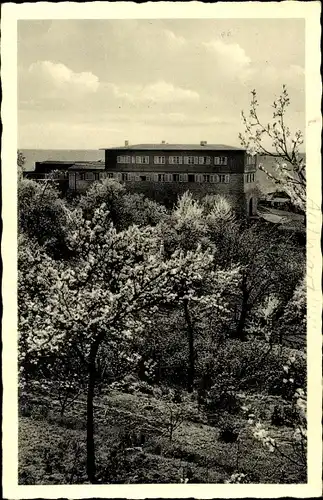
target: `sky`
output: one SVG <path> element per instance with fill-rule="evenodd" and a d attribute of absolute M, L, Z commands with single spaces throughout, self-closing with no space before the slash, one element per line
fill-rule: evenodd
<path fill-rule="evenodd" d="M 241 145 L 237 134 L 242 131 L 241 110 L 249 111 L 250 91 L 256 88 L 259 104 L 259 114 L 264 121 L 268 121 L 272 113 L 271 103 L 279 94 L 284 83 L 287 87 L 291 101 L 286 119 L 292 131 L 305 128 L 305 25 L 303 19 L 192 19 L 138 20 L 18 20 L 18 148 L 65 149 L 97 149 L 103 147 L 122 146 L 127 139 L 131 144 L 160 142 L 164 140 L 170 143 L 198 143 L 202 140 L 235 146 Z"/>

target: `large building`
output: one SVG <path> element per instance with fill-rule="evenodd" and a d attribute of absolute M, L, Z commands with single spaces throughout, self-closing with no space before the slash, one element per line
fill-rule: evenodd
<path fill-rule="evenodd" d="M 52 161 L 37 162 L 34 171 L 26 173 L 27 176 L 38 180 L 52 178 L 59 179 L 62 187 L 77 192 L 84 192 L 93 182 L 98 181 L 106 177 L 115 179 L 126 185 L 129 190 L 141 191 L 150 196 L 155 196 L 159 201 L 176 200 L 178 196 L 188 190 L 198 197 L 208 194 L 223 194 L 230 202 L 232 207 L 244 215 L 253 216 L 257 214 L 256 163 L 256 157 L 248 155 L 245 149 L 223 145 L 209 144 L 202 142 L 198 145 L 182 144 L 142 144 L 130 146 L 126 141 L 124 146 L 104 149 L 105 160 L 100 162 Z"/>
<path fill-rule="evenodd" d="M 188 190 L 198 196 L 215 193 L 225 195 L 235 209 L 249 216 L 257 215 L 257 192 L 255 179 L 256 169 L 256 157 L 248 155 L 246 150 L 234 147 L 203 142 L 198 145 L 184 144 L 140 144 L 131 146 L 126 142 L 123 147 L 105 149 L 105 165 L 106 175 L 125 183 L 129 186 L 140 186 L 141 190 L 148 192 L 161 190 L 166 194 L 170 192 L 178 195 Z"/>

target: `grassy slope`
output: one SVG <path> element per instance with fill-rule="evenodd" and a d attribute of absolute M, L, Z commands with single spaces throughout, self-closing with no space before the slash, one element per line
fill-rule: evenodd
<path fill-rule="evenodd" d="M 205 416 L 200 416 L 193 404 L 189 407 L 185 406 L 185 421 L 174 433 L 173 442 L 169 441 L 165 427 L 168 413 L 165 405 L 153 397 L 141 394 L 126 394 L 118 392 L 113 392 L 99 401 L 96 418 L 97 425 L 96 434 L 98 470 L 103 482 L 144 483 L 179 483 L 187 466 L 191 470 L 192 482 L 221 483 L 228 479 L 233 472 L 242 472 L 248 474 L 254 482 L 260 483 L 299 482 L 299 468 L 275 454 L 271 454 L 251 436 L 247 423 L 242 415 L 233 416 L 234 424 L 241 434 L 238 443 L 224 443 L 219 440 L 219 428 L 223 424 L 207 425 Z M 86 482 L 85 465 L 85 432 L 84 425 L 85 409 L 83 403 L 77 403 L 63 420 L 59 419 L 58 409 L 51 405 L 51 410 L 46 418 L 20 417 L 19 440 L 19 460 L 20 482 L 27 484 L 43 484 L 82 483 Z M 126 430 L 145 434 L 145 442 L 142 446 L 142 451 L 121 451 L 117 448 Z M 268 418 L 270 410 L 267 415 L 262 409 L 272 407 L 277 400 L 258 396 L 247 401 L 264 419 Z M 273 435 L 285 435 L 291 432 L 286 428 L 272 428 Z M 103 407 L 108 408 L 105 417 Z M 112 460 L 111 450 L 115 450 Z"/>

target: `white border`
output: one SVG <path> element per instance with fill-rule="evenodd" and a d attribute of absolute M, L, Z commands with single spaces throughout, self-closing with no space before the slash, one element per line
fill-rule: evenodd
<path fill-rule="evenodd" d="M 2 37 L 1 49 L 3 99 L 1 112 L 4 126 L 2 140 L 2 165 L 3 233 L 2 247 L 3 273 L 3 388 L 3 493 L 5 498 L 15 499 L 40 498 L 121 498 L 155 498 L 160 497 L 233 498 L 250 497 L 269 498 L 285 496 L 298 497 L 320 497 L 322 490 L 321 470 L 322 456 L 321 412 L 322 404 L 321 375 L 322 360 L 321 355 L 321 280 L 322 260 L 320 248 L 321 212 L 321 164 L 320 141 L 322 124 L 320 105 L 322 87 L 320 75 L 320 2 L 246 2 L 207 4 L 195 2 L 165 2 L 138 4 L 127 2 L 94 2 L 79 4 L 66 2 L 58 4 L 48 3 L 3 4 L 1 21 Z M 17 351 L 16 344 L 17 322 L 17 272 L 16 268 L 17 254 L 16 214 L 17 198 L 16 187 L 17 111 L 17 19 L 62 19 L 182 18 L 304 18 L 306 23 L 306 133 L 308 176 L 308 232 L 307 236 L 308 266 L 308 392 L 309 426 L 308 442 L 309 456 L 308 464 L 309 468 L 308 485 L 131 485 L 29 486 L 18 486 L 17 481 L 17 459 L 18 453 L 17 424 Z"/>

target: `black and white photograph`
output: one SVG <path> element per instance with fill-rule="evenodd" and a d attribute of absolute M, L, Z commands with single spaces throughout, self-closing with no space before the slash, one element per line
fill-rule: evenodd
<path fill-rule="evenodd" d="M 320 211 L 320 88 L 309 95 L 308 82 L 320 84 L 320 69 L 308 61 L 308 54 L 320 50 L 311 43 L 309 22 L 320 15 L 320 2 L 289 2 L 290 15 L 264 1 L 257 17 L 257 1 L 223 6 L 200 4 L 201 16 L 185 15 L 185 3 L 165 2 L 166 16 L 130 2 L 135 16 L 127 18 L 127 3 L 115 2 L 119 14 L 83 16 L 81 4 L 64 18 L 59 5 L 49 4 L 47 15 L 43 15 L 16 5 L 15 83 L 11 74 L 17 121 L 11 132 L 16 165 L 3 163 L 2 170 L 11 171 L 11 189 L 2 176 L 4 236 L 15 233 L 10 247 L 4 246 L 4 269 L 11 258 L 11 276 L 4 274 L 5 285 L 17 287 L 6 304 L 16 302 L 11 328 L 2 333 L 11 337 L 9 355 L 15 388 L 11 394 L 11 408 L 16 407 L 13 447 L 17 446 L 17 487 L 31 497 L 32 487 L 80 486 L 79 498 L 87 488 L 155 485 L 153 497 L 160 496 L 163 485 L 181 486 L 189 497 L 206 485 L 226 488 L 235 487 L 234 496 L 243 496 L 248 485 L 278 486 L 279 496 L 292 487 L 321 486 L 321 444 L 320 413 L 309 418 L 309 401 L 320 410 L 321 291 L 322 260 L 319 251 Z M 250 16 L 233 14 L 247 7 Z M 4 143 L 10 133 L 4 120 Z"/>

